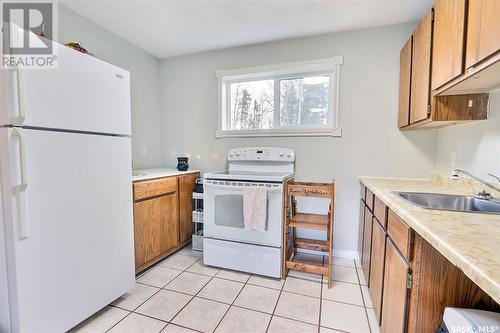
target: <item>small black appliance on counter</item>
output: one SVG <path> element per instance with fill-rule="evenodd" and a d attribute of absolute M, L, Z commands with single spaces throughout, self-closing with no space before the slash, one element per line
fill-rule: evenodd
<path fill-rule="evenodd" d="M 177 160 L 178 160 L 177 169 L 179 171 L 187 171 L 189 167 L 188 162 L 188 157 L 178 157 Z"/>

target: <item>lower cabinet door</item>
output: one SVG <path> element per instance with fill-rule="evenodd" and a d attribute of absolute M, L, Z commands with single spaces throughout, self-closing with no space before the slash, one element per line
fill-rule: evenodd
<path fill-rule="evenodd" d="M 370 274 L 370 280 L 369 289 L 378 323 L 380 324 L 381 320 L 381 312 L 383 291 L 384 271 L 385 257 L 386 237 L 386 233 L 376 218 L 373 220 L 372 243 L 371 263 Z"/>
<path fill-rule="evenodd" d="M 361 253 L 361 261 L 362 263 L 363 253 L 363 248 L 364 228 L 364 216 L 365 208 L 364 201 L 360 199 L 360 208 L 358 236 L 358 252 Z"/>
<path fill-rule="evenodd" d="M 177 246 L 178 240 L 178 205 L 177 192 L 173 192 L 156 198 L 134 203 L 135 255 L 136 270 L 141 268 L 141 266 L 161 255 L 167 251 Z"/>
<path fill-rule="evenodd" d="M 365 278 L 367 283 L 370 284 L 370 269 L 371 257 L 372 235 L 373 215 L 365 205 L 364 220 L 363 243 L 362 263 L 362 267 Z"/>
<path fill-rule="evenodd" d="M 384 285 L 383 299 L 382 318 L 382 332 L 398 333 L 405 332 L 408 297 L 409 293 L 408 278 L 410 269 L 409 265 L 396 248 L 392 241 L 389 238 L 386 245 L 386 251 Z"/>

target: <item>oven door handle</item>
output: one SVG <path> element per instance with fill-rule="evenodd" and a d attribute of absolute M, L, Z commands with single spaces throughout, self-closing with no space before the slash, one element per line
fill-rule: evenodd
<path fill-rule="evenodd" d="M 205 183 L 204 186 L 205 189 L 218 189 L 233 190 L 238 191 L 242 190 L 247 187 L 252 187 L 250 186 L 243 186 L 223 185 L 217 185 L 209 183 Z M 283 191 L 281 186 L 277 187 L 266 187 L 264 186 L 267 190 L 268 193 L 274 193 Z"/>

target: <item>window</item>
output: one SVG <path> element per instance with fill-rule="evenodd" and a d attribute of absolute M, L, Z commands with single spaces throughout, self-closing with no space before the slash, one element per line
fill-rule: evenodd
<path fill-rule="evenodd" d="M 217 137 L 282 136 L 340 136 L 340 130 L 338 122 L 338 85 L 339 67 L 342 63 L 342 57 L 337 57 L 332 59 L 258 67 L 235 70 L 217 71 L 217 75 L 219 87 L 219 122 Z"/>

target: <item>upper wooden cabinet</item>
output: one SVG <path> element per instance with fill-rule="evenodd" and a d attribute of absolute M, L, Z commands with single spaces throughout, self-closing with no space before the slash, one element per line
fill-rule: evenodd
<path fill-rule="evenodd" d="M 466 68 L 474 66 L 483 60 L 499 51 L 500 47 L 500 20 L 499 16 L 500 10 L 500 1 L 496 0 L 471 0 L 468 4 L 467 29 L 466 56 Z"/>
<path fill-rule="evenodd" d="M 398 127 L 402 128 L 401 127 L 409 125 L 410 117 L 409 119 L 410 111 L 410 94 L 411 76 L 412 44 L 412 37 L 406 42 L 406 43 L 401 51 L 400 56 L 400 79 L 399 102 Z"/>
<path fill-rule="evenodd" d="M 400 92 L 398 122 L 398 127 L 403 130 L 433 127 L 442 127 L 477 120 L 487 119 L 489 93 L 500 85 L 500 22 L 497 18 L 500 8 L 500 1 L 494 0 L 437 0 L 434 7 L 422 20 L 410 39 L 401 50 L 400 65 Z M 410 67 L 410 76 L 407 68 Z"/>
<path fill-rule="evenodd" d="M 431 9 L 420 23 L 413 35 L 412 61 L 411 82 L 410 117 L 410 124 L 426 119 L 430 114 L 430 80 L 431 58 L 432 36 L 432 19 L 433 15 Z"/>
<path fill-rule="evenodd" d="M 435 4 L 434 13 L 433 47 L 432 68 L 432 90 L 436 89 L 463 73 L 463 62 L 465 31 L 465 11 L 466 5 L 465 0 L 437 0 Z"/>

